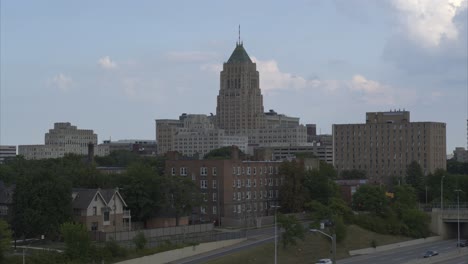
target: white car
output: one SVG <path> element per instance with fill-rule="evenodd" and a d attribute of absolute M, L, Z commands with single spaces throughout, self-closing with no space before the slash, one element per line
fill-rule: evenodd
<path fill-rule="evenodd" d="M 317 261 L 316 264 L 332 264 L 332 263 L 331 259 L 321 259 Z"/>

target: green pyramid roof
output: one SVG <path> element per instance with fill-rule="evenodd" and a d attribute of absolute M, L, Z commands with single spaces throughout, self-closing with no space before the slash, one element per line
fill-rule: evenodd
<path fill-rule="evenodd" d="M 243 44 L 241 43 L 237 43 L 235 49 L 228 60 L 227 63 L 241 63 L 248 62 L 252 63 L 252 62 L 249 56 L 243 47 Z"/>

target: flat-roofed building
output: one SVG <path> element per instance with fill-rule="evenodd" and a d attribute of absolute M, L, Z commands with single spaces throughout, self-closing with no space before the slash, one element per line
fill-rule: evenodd
<path fill-rule="evenodd" d="M 446 169 L 446 124 L 438 122 L 410 122 L 410 111 L 394 111 L 385 112 L 366 112 L 366 123 L 360 124 L 333 124 L 333 164 L 338 171 L 356 169 L 365 171 L 371 183 L 390 183 L 393 176 L 398 177 L 406 177 L 406 168 L 413 160 L 419 163 L 425 175 L 432 173 L 438 168 Z"/>
<path fill-rule="evenodd" d="M 1 164 L 7 159 L 16 157 L 17 153 L 17 149 L 16 146 L 10 145 L 0 145 L 0 164 Z"/>
<path fill-rule="evenodd" d="M 45 145 L 19 145 L 18 150 L 18 154 L 23 156 L 27 159 L 36 159 L 59 158 L 64 156 L 67 154 L 88 155 L 88 148 L 89 144 L 94 145 L 93 151 L 96 156 L 105 156 L 109 154 L 109 147 L 107 146 L 97 145 L 97 134 L 93 134 L 93 130 L 85 129 L 77 129 L 77 127 L 68 122 L 63 122 L 59 123 L 54 123 L 54 128 L 49 130 L 49 132 L 45 134 Z"/>

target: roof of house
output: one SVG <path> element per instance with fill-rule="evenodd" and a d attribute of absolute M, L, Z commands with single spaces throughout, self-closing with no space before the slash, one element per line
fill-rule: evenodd
<path fill-rule="evenodd" d="M 100 196 L 106 205 L 113 199 L 115 192 L 119 198 L 120 197 L 121 201 L 123 202 L 124 206 L 128 206 L 125 202 L 118 191 L 119 190 L 113 189 L 95 189 L 77 188 L 73 188 L 72 192 L 77 195 L 73 198 L 72 204 L 73 208 L 82 209 L 86 209 L 97 194 Z"/>

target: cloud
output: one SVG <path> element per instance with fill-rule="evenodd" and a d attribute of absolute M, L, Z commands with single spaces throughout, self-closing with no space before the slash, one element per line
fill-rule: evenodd
<path fill-rule="evenodd" d="M 191 51 L 187 51 L 189 52 L 170 52 L 166 54 L 166 58 L 171 61 L 178 62 L 204 62 L 217 59 L 218 57 L 217 53 L 211 52 Z"/>
<path fill-rule="evenodd" d="M 62 73 L 60 73 L 48 81 L 48 84 L 59 89 L 60 90 L 64 92 L 69 91 L 73 83 L 73 80 L 69 77 Z"/>
<path fill-rule="evenodd" d="M 117 64 L 113 61 L 111 60 L 109 56 L 104 56 L 98 60 L 98 64 L 104 69 L 113 69 L 117 68 Z"/>
<path fill-rule="evenodd" d="M 459 35 L 459 31 L 454 23 L 453 19 L 458 13 L 467 8 L 467 0 L 426 0 L 422 1 L 414 0 L 394 0 L 392 3 L 398 11 L 398 17 L 401 28 L 411 40 L 420 43 L 422 46 L 427 48 L 438 47 L 443 40 L 457 40 Z"/>

